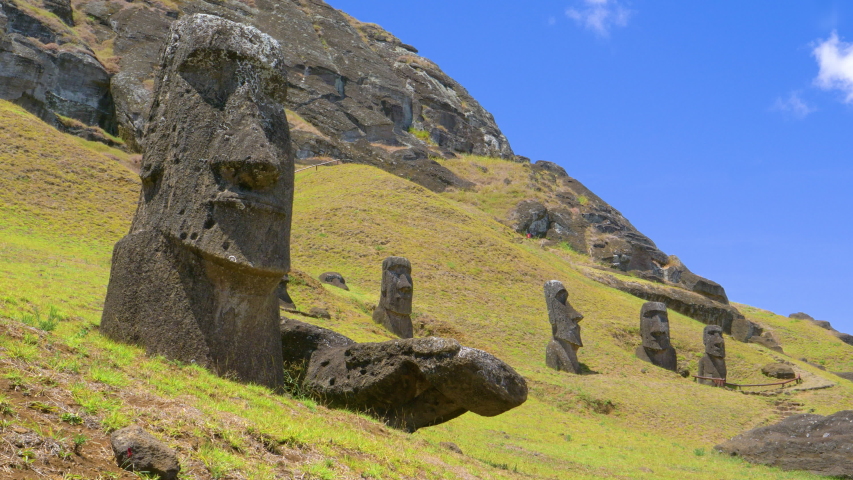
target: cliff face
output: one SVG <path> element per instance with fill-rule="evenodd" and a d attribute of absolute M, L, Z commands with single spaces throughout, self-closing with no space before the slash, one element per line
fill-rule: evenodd
<path fill-rule="evenodd" d="M 188 13 L 208 13 L 254 26 L 281 42 L 287 68 L 289 120 L 296 158 L 306 161 L 336 160 L 373 165 L 437 191 L 470 187 L 474 184 L 432 159 L 471 154 L 529 162 L 514 153 L 492 117 L 465 89 L 412 47 L 377 25 L 361 22 L 319 0 L 199 0 L 175 3 L 171 0 L 0 0 L 0 98 L 16 102 L 62 130 L 92 135 L 92 126 L 121 137 L 130 150 L 141 150 L 159 52 L 174 20 Z M 617 211 L 551 162 L 537 162 L 535 169 L 549 175 L 551 187 L 571 191 L 563 196 L 559 191 L 543 203 L 522 201 L 506 220 L 517 232 L 568 244 L 614 269 L 641 273 L 644 278 L 678 285 L 727 304 L 724 288 L 690 273 L 681 263 L 668 257 Z"/>

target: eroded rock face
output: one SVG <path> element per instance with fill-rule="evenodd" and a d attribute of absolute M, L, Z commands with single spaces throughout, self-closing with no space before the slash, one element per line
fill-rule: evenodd
<path fill-rule="evenodd" d="M 677 371 L 677 358 L 675 349 L 670 344 L 670 330 L 666 305 L 659 302 L 646 302 L 641 309 L 640 318 L 640 330 L 642 338 L 642 344 L 636 350 L 637 357 L 654 365 L 674 372 Z"/>
<path fill-rule="evenodd" d="M 139 426 L 130 426 L 115 431 L 110 436 L 110 443 L 118 464 L 122 468 L 131 471 L 152 474 L 163 480 L 175 480 L 180 471 L 180 467 L 175 451 L 158 440 Z"/>
<path fill-rule="evenodd" d="M 853 478 L 853 411 L 847 409 L 828 416 L 809 414 L 793 415 L 774 425 L 753 429 L 715 447 L 718 451 L 742 458 L 752 463 L 774 466 L 786 470 L 803 470 L 819 475 L 843 478 Z"/>
<path fill-rule="evenodd" d="M 698 371 L 698 376 L 714 378 L 723 380 L 727 378 L 727 371 L 725 359 L 725 345 L 721 326 L 709 325 L 704 328 L 703 335 L 703 340 L 705 347 L 705 353 L 699 362 Z M 711 380 L 698 379 L 699 383 L 710 385 L 715 383 Z"/>
<path fill-rule="evenodd" d="M 577 356 L 578 349 L 583 346 L 580 334 L 580 327 L 579 322 L 583 319 L 583 315 L 576 311 L 568 301 L 568 293 L 563 284 L 555 279 L 545 283 L 544 288 L 545 299 L 548 309 L 549 318 L 552 328 L 552 339 L 546 348 L 546 365 L 556 370 L 574 373 L 580 373 L 580 368 Z"/>
<path fill-rule="evenodd" d="M 469 411 L 485 416 L 495 416 L 522 404 L 527 398 L 527 382 L 509 366 L 486 352 L 462 346 L 456 340 L 434 337 L 376 342 L 317 350 L 311 357 L 303 386 L 317 399 L 328 406 L 363 411 L 382 419 L 391 426 L 409 431 L 445 422 Z"/>
<path fill-rule="evenodd" d="M 413 286 L 410 261 L 403 257 L 388 257 L 383 261 L 381 291 L 379 303 L 373 313 L 373 320 L 401 338 L 413 338 L 413 327 L 411 318 L 412 308 Z"/>
<path fill-rule="evenodd" d="M 276 287 L 289 268 L 289 239 L 293 192 L 293 163 L 284 108 L 286 85 L 279 43 L 254 28 L 206 15 L 190 15 L 172 26 L 170 39 L 162 54 L 154 101 L 146 130 L 145 151 L 141 170 L 142 194 L 129 234 L 116 244 L 100 331 L 114 340 L 143 345 L 149 353 L 203 365 L 219 374 L 276 388 L 283 380 Z"/>

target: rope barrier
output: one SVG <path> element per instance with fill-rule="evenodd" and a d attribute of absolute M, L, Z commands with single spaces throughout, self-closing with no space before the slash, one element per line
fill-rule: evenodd
<path fill-rule="evenodd" d="M 316 168 L 323 165 L 334 163 L 340 163 L 340 160 L 333 160 L 329 161 L 306 167 L 303 168 L 295 171 L 294 173 L 298 173 L 305 170 L 312 168 Z"/>
<path fill-rule="evenodd" d="M 801 378 L 798 374 L 795 378 L 780 382 L 776 382 L 767 384 L 739 384 L 729 383 L 725 381 L 727 379 L 722 379 L 711 377 L 706 377 L 694 375 L 694 379 L 709 380 L 713 381 L 715 386 L 722 387 L 729 387 L 739 389 L 746 387 L 759 387 L 774 386 L 785 385 L 794 382 L 798 384 L 803 380 Z"/>

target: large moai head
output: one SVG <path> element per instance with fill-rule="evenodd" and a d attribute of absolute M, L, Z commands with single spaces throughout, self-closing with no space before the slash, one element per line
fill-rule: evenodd
<path fill-rule="evenodd" d="M 646 302 L 642 307 L 640 317 L 640 327 L 643 345 L 644 348 L 652 350 L 660 351 L 669 349 L 671 345 L 670 340 L 670 328 L 667 313 L 667 309 L 665 304 L 660 302 Z"/>
<path fill-rule="evenodd" d="M 285 113 L 286 83 L 281 47 L 275 40 L 252 27 L 207 15 L 196 14 L 186 17 L 173 26 L 170 39 L 161 54 L 161 62 L 144 142 L 145 152 L 141 168 L 142 194 L 131 231 L 153 229 L 218 263 L 283 275 L 289 268 L 289 244 L 294 181 L 293 162 Z"/>
<path fill-rule="evenodd" d="M 408 259 L 401 257 L 392 257 L 386 258 L 383 262 L 382 267 L 383 273 L 382 277 L 381 296 L 379 305 L 387 311 L 402 315 L 410 315 L 412 310 L 413 284 L 411 274 L 411 265 Z"/>
<path fill-rule="evenodd" d="M 723 335 L 723 331 L 721 327 L 716 325 L 709 325 L 704 328 L 703 335 L 703 339 L 706 352 L 709 356 L 723 358 L 725 357 L 725 345 Z"/>
<path fill-rule="evenodd" d="M 544 291 L 549 317 L 549 321 L 552 326 L 552 334 L 555 339 L 566 341 L 576 347 L 583 347 L 580 333 L 581 329 L 579 323 L 584 317 L 572 307 L 568 300 L 568 292 L 560 281 L 552 280 L 545 283 L 544 287 Z"/>

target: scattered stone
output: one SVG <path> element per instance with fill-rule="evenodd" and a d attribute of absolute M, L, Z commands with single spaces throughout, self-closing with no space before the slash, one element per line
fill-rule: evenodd
<path fill-rule="evenodd" d="M 349 289 L 343 276 L 336 272 L 328 272 L 320 274 L 319 278 L 321 282 L 329 284 L 348 291 Z"/>
<path fill-rule="evenodd" d="M 188 15 L 173 25 L 170 41 L 163 50 L 146 137 L 141 171 L 142 193 L 130 233 L 116 244 L 100 332 L 115 340 L 144 346 L 148 353 L 207 367 L 219 375 L 279 389 L 283 384 L 277 288 L 290 266 L 289 245 L 293 190 L 293 161 L 284 106 L 287 83 L 279 43 L 254 28 L 209 15 Z"/>
<path fill-rule="evenodd" d="M 486 352 L 462 346 L 455 340 L 435 337 L 395 340 L 378 343 L 364 343 L 318 350 L 311 356 L 303 387 L 320 402 L 328 406 L 366 412 L 383 420 L 390 426 L 412 432 L 421 428 L 445 422 L 469 411 L 485 416 L 494 416 L 522 404 L 527 398 L 526 381 L 508 365 Z"/>
<path fill-rule="evenodd" d="M 282 317 L 280 325 L 282 352 L 283 361 L 287 363 L 308 362 L 315 351 L 335 347 L 343 347 L 355 344 L 351 339 L 334 331 L 302 322 Z"/>
<path fill-rule="evenodd" d="M 670 337 L 670 329 L 666 305 L 659 302 L 646 302 L 641 309 L 640 318 L 640 328 L 642 339 L 642 345 L 637 347 L 635 355 L 642 360 L 674 372 L 677 370 L 677 357 L 675 349 L 671 346 Z"/>
<path fill-rule="evenodd" d="M 727 371 L 725 357 L 725 345 L 721 326 L 709 325 L 704 328 L 703 335 L 703 342 L 705 346 L 705 355 L 700 359 L 698 369 L 698 376 L 719 379 L 724 381 L 727 377 Z M 699 383 L 707 385 L 714 385 L 714 380 L 698 379 Z"/>
<path fill-rule="evenodd" d="M 290 296 L 287 290 L 287 286 L 289 283 L 290 279 L 289 275 L 284 275 L 280 281 L 276 291 L 276 295 L 279 300 L 279 306 L 287 311 L 295 311 L 296 307 L 294 302 Z"/>
<path fill-rule="evenodd" d="M 180 467 L 176 454 L 173 450 L 158 440 L 139 426 L 134 425 L 113 432 L 110 436 L 110 442 L 118 464 L 123 469 L 134 472 L 145 472 L 156 475 L 162 480 L 172 480 L 177 479 Z"/>
<path fill-rule="evenodd" d="M 440 442 L 440 446 L 455 453 L 462 455 L 464 453 L 463 452 L 459 446 L 452 442 Z"/>
<path fill-rule="evenodd" d="M 412 308 L 413 286 L 411 274 L 411 265 L 408 259 L 401 257 L 391 257 L 384 259 L 382 266 L 383 272 L 382 276 L 381 293 L 379 303 L 373 313 L 373 320 L 401 338 L 413 338 L 413 327 L 411 318 Z"/>
<path fill-rule="evenodd" d="M 580 368 L 577 356 L 577 350 L 584 345 L 581 339 L 579 322 L 583 319 L 583 315 L 576 311 L 568 301 L 568 293 L 562 283 L 556 280 L 552 280 L 545 283 L 544 290 L 545 298 L 552 330 L 552 339 L 546 347 L 546 365 L 556 370 L 574 373 L 580 373 Z"/>
<path fill-rule="evenodd" d="M 740 457 L 752 463 L 772 466 L 787 470 L 804 470 L 818 475 L 842 478 L 853 478 L 853 411 L 847 409 L 828 416 L 809 414 L 801 414 L 793 415 L 776 424 L 757 428 L 744 433 L 715 447 L 718 451 Z"/>
<path fill-rule="evenodd" d="M 796 378 L 796 374 L 791 366 L 781 363 L 772 363 L 762 367 L 762 373 L 766 376 L 779 379 L 791 379 Z"/>
<path fill-rule="evenodd" d="M 314 318 L 331 319 L 331 315 L 327 309 L 319 307 L 313 307 L 304 315 Z"/>

